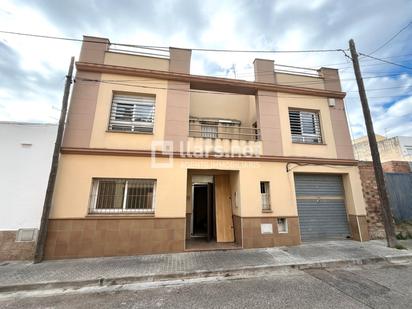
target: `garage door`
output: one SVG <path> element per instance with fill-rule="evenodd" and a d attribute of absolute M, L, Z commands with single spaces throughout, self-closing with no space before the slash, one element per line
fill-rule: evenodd
<path fill-rule="evenodd" d="M 340 239 L 344 239 L 350 235 L 348 224 L 344 198 L 344 190 L 341 176 L 335 175 L 299 174 L 295 174 L 295 186 L 299 219 L 300 224 L 301 236 L 302 241 Z"/>

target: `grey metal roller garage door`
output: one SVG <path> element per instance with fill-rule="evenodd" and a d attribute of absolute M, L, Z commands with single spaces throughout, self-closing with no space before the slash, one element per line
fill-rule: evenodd
<path fill-rule="evenodd" d="M 344 190 L 341 176 L 337 175 L 301 174 L 295 174 L 295 186 L 299 219 L 300 224 L 301 236 L 302 241 L 337 239 L 343 239 L 350 235 L 348 224 L 344 198 Z"/>

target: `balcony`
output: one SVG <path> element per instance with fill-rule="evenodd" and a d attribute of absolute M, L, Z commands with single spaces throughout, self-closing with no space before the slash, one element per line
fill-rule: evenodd
<path fill-rule="evenodd" d="M 246 154 L 255 156 L 262 154 L 262 145 L 260 139 L 260 131 L 257 124 L 255 96 L 236 94 L 202 92 L 198 91 L 191 93 L 188 143 L 187 148 L 188 152 L 205 153 L 216 153 L 237 155 Z"/>
<path fill-rule="evenodd" d="M 199 138 L 222 139 L 238 140 L 251 141 L 259 141 L 260 139 L 259 130 L 256 124 L 251 127 L 241 127 L 241 122 L 236 120 L 222 119 L 198 118 L 191 118 L 189 121 L 189 137 Z"/>

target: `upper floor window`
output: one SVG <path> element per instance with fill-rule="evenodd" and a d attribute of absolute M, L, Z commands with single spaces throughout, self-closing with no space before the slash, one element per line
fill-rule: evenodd
<path fill-rule="evenodd" d="M 90 208 L 90 213 L 110 213 L 133 212 L 154 213 L 154 202 L 156 181 L 149 179 L 94 179 L 93 183 L 92 196 Z"/>
<path fill-rule="evenodd" d="M 114 94 L 113 97 L 111 112 L 109 124 L 109 130 L 112 131 L 138 132 L 149 133 L 153 132 L 155 106 L 155 96 L 136 95 Z"/>
<path fill-rule="evenodd" d="M 315 143 L 319 144 L 323 143 L 321 133 L 319 116 L 319 112 L 315 111 L 289 110 L 289 116 L 291 133 L 293 142 L 304 143 Z"/>

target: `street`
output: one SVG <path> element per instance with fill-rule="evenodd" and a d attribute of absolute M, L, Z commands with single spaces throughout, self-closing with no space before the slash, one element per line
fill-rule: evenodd
<path fill-rule="evenodd" d="M 73 291 L 69 293 L 62 291 L 50 296 L 42 296 L 42 293 L 29 295 L 20 294 L 12 298 L 0 298 L 0 308 L 159 308 L 284 308 L 410 308 L 412 303 L 412 264 L 404 265 L 374 264 L 365 266 L 357 266 L 335 269 L 323 269 L 293 270 L 271 273 L 259 277 L 213 278 L 156 284 L 140 284 L 118 287 L 110 287 L 100 290 Z"/>

